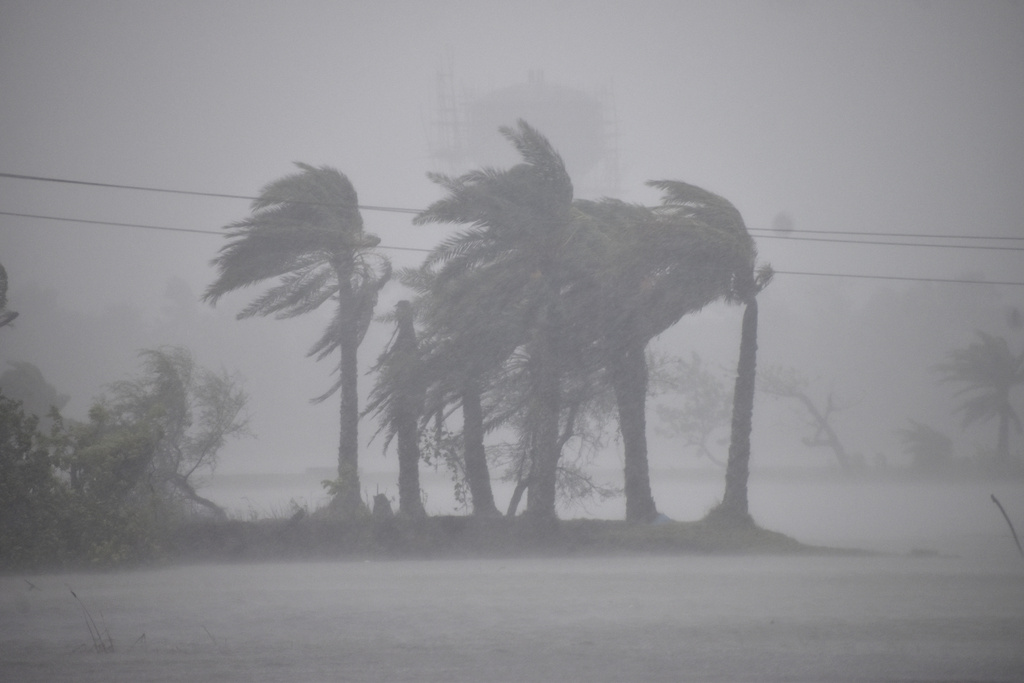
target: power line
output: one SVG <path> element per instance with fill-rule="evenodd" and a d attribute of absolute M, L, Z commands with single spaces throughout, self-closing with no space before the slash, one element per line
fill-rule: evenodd
<path fill-rule="evenodd" d="M 181 228 L 143 224 L 106 221 L 61 217 L 35 214 L 0 211 L 0 215 L 27 218 L 97 225 L 166 231 L 218 235 L 223 235 L 223 232 L 208 230 Z"/>
<path fill-rule="evenodd" d="M 24 180 L 107 188 L 220 198 L 251 200 L 259 199 L 254 196 L 120 184 L 0 172 L 0 177 Z M 865 231 L 839 231 L 804 229 L 794 229 L 788 232 L 804 234 L 837 235 L 895 238 L 965 240 L 997 240 L 1024 241 L 1024 237 L 1014 236 L 951 235 L 920 233 L 892 233 Z M 876 244 L 899 246 L 914 246 L 989 249 L 1015 249 L 995 246 L 973 247 L 966 245 L 910 244 L 887 242 L 855 241 L 818 238 L 817 241 L 834 241 L 839 243 Z M 423 210 L 410 208 L 372 205 L 358 205 L 359 210 L 419 214 Z M 776 239 L 795 239 L 814 241 L 816 238 L 796 238 L 778 234 L 774 235 L 761 234 L 761 237 Z M 775 232 L 767 228 L 748 228 L 749 231 L 758 233 Z"/>
<path fill-rule="evenodd" d="M 950 278 L 931 278 L 840 273 L 823 273 L 799 271 L 788 271 L 776 270 L 775 274 L 800 276 L 835 277 L 886 280 L 967 284 L 984 284 L 993 285 L 1024 286 L 1024 282 L 971 280 Z M 51 216 L 34 214 L 0 211 L 0 215 L 26 218 L 118 227 L 223 236 L 225 233 L 219 231 L 170 227 L 145 224 L 116 222 Z M 381 249 L 396 251 L 407 251 L 429 253 L 431 249 L 424 248 L 377 245 Z"/>
<path fill-rule="evenodd" d="M 162 188 L 86 181 L 0 172 L 0 177 L 25 180 L 108 188 L 171 194 L 247 200 L 255 200 L 260 198 L 253 196 Z M 359 205 L 359 210 L 390 212 L 419 214 L 420 210 L 407 208 Z M 313 202 L 291 202 L 329 206 L 338 206 L 334 204 Z"/>
<path fill-rule="evenodd" d="M 938 244 L 906 243 L 879 241 L 845 240 L 838 240 L 819 238 L 787 237 L 768 235 L 763 235 L 759 238 L 805 241 L 846 244 L 856 244 L 872 246 L 903 246 L 983 250 L 1002 251 L 1024 251 L 1024 247 L 1004 247 L 977 245 L 960 245 Z M 172 227 L 143 224 L 93 220 L 14 212 L 0 211 L 0 215 L 77 223 L 178 232 L 221 235 L 224 233 L 215 231 Z M 411 248 L 397 247 L 390 247 L 391 249 L 408 250 Z"/>
<path fill-rule="evenodd" d="M 7 216 L 76 223 L 117 227 L 200 234 L 219 236 L 226 236 L 224 232 L 220 231 L 171 227 L 146 224 L 93 220 L 14 212 L 0 211 L 0 215 Z M 421 248 L 378 245 L 378 248 L 402 251 L 413 251 L 429 253 L 431 249 Z"/>
<path fill-rule="evenodd" d="M 808 237 L 794 237 L 778 235 L 759 235 L 757 239 L 780 239 L 790 241 L 805 241 L 825 243 L 850 244 L 872 246 L 895 246 L 937 248 L 946 248 L 999 251 L 1024 251 L 1024 247 L 1018 247 L 968 244 L 964 245 L 952 244 L 901 242 L 866 240 L 839 239 Z M 1019 239 L 1017 238 L 984 238 L 988 239 Z"/>
<path fill-rule="evenodd" d="M 997 285 L 1016 286 L 1024 286 L 1024 282 L 975 280 L 946 278 L 932 278 L 901 276 L 890 276 L 859 274 L 789 271 L 775 270 L 775 274 L 799 276 L 836 277 L 862 279 L 887 280 L 919 282 L 953 283 L 958 284 Z"/>
<path fill-rule="evenodd" d="M 786 232 L 806 234 L 843 235 L 895 238 L 949 239 L 968 240 L 999 240 L 1024 241 L 1024 237 L 1014 236 L 953 235 L 941 234 L 909 233 L 897 233 L 862 231 L 840 231 L 805 229 L 793 229 Z M 781 234 L 776 230 L 768 228 L 747 228 L 751 232 L 773 232 L 777 234 L 773 237 L 788 239 L 788 234 Z M 767 237 L 769 235 L 761 235 Z"/>

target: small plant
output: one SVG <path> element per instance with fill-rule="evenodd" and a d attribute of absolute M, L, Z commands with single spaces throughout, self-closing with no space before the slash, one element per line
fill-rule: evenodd
<path fill-rule="evenodd" d="M 81 600 L 70 586 L 69 591 L 81 607 L 93 646 L 94 651 L 98 653 L 110 653 L 114 651 L 114 644 L 108 630 L 104 624 L 102 632 Z"/>

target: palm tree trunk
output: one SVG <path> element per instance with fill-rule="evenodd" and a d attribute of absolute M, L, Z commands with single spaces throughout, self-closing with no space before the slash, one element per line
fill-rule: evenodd
<path fill-rule="evenodd" d="M 740 350 L 734 394 L 731 438 L 727 462 L 725 490 L 718 512 L 724 517 L 737 521 L 749 521 L 747 486 L 749 474 L 750 442 L 756 374 L 758 307 L 756 298 L 752 297 L 747 301 L 742 321 Z"/>
<path fill-rule="evenodd" d="M 474 516 L 501 516 L 495 505 L 483 440 L 484 434 L 483 415 L 479 385 L 475 380 L 470 379 L 463 384 L 462 397 L 462 404 L 464 424 L 463 431 L 466 476 L 472 500 L 473 512 Z"/>
<path fill-rule="evenodd" d="M 358 398 L 358 363 L 357 359 L 358 335 L 357 323 L 354 319 L 355 308 L 351 292 L 341 291 L 339 295 L 339 306 L 344 307 L 344 314 L 342 327 L 339 333 L 342 337 L 340 347 L 341 358 L 339 371 L 341 383 L 339 461 L 338 467 L 339 485 L 336 504 L 344 515 L 353 515 L 366 510 L 362 500 L 358 466 L 358 423 L 359 419 Z"/>
<path fill-rule="evenodd" d="M 643 344 L 633 343 L 617 354 L 611 365 L 611 375 L 617 403 L 624 450 L 624 487 L 626 499 L 626 520 L 633 523 L 654 521 L 658 514 L 651 491 L 648 460 L 645 413 L 648 376 Z"/>
<path fill-rule="evenodd" d="M 557 373 L 552 370 L 541 377 L 541 387 L 536 398 L 534 421 L 536 428 L 534 435 L 535 447 L 533 451 L 535 458 L 530 470 L 530 481 L 527 491 L 527 512 L 536 519 L 546 521 L 557 521 L 556 502 L 557 465 L 559 457 L 559 418 L 561 409 L 560 392 L 560 381 Z"/>
<path fill-rule="evenodd" d="M 533 456 L 527 492 L 527 513 L 541 524 L 557 521 L 556 500 L 557 466 L 560 453 L 559 438 L 559 428 L 561 413 L 561 374 L 559 370 L 555 339 L 555 327 L 549 323 L 541 329 L 533 381 L 535 389 L 532 401 L 530 422 L 533 430 L 531 452 Z"/>
<path fill-rule="evenodd" d="M 419 472 L 419 464 L 421 455 L 418 444 L 418 433 L 416 416 L 410 414 L 399 416 L 399 422 L 397 434 L 398 446 L 399 474 L 399 511 L 403 514 L 415 517 L 421 517 L 426 515 L 422 502 Z"/>
<path fill-rule="evenodd" d="M 560 434 L 562 378 L 560 339 L 562 319 L 558 306 L 559 290 L 555 277 L 548 273 L 546 279 L 548 291 L 546 298 L 547 303 L 540 316 L 532 367 L 533 396 L 530 409 L 532 413 L 529 420 L 532 429 L 531 464 L 527 494 L 527 513 L 542 531 L 557 526 L 556 496 L 557 488 L 557 467 L 561 449 Z"/>

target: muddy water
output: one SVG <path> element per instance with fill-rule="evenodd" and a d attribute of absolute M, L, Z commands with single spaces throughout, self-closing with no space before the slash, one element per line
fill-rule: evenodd
<path fill-rule="evenodd" d="M 120 573 L 0 577 L 0 681 L 720 681 L 1023 680 L 1024 672 L 1024 562 L 1017 558 L 886 557 L 672 557 L 619 559 L 427 561 L 196 566 Z M 81 607 L 70 595 L 73 588 L 115 648 L 110 654 L 94 652 Z"/>

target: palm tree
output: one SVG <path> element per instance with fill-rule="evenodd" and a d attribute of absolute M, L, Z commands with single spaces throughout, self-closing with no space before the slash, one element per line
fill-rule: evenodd
<path fill-rule="evenodd" d="M 462 466 L 475 516 L 500 516 L 494 501 L 483 437 L 487 430 L 486 417 L 491 411 L 484 403 L 484 395 L 491 386 L 500 365 L 512 353 L 521 322 L 511 308 L 499 312 L 477 309 L 482 299 L 478 296 L 489 284 L 480 272 L 468 271 L 440 286 L 436 273 L 426 266 L 415 270 L 407 269 L 399 275 L 402 282 L 418 293 L 416 308 L 426 328 L 420 344 L 419 381 L 427 389 L 422 419 L 425 425 L 431 421 L 442 424 L 453 409 L 461 408 L 463 419 L 461 438 L 463 457 Z"/>
<path fill-rule="evenodd" d="M 601 336 L 605 354 L 603 363 L 615 394 L 624 449 L 624 484 L 627 522 L 652 521 L 658 515 L 650 488 L 646 436 L 646 403 L 648 376 L 645 353 L 649 341 L 679 321 L 684 315 L 701 310 L 705 305 L 728 295 L 737 272 L 748 266 L 752 242 L 738 213 L 723 198 L 681 181 L 658 180 L 647 183 L 663 191 L 662 204 L 654 210 L 607 199 L 595 203 L 577 201 L 576 208 L 594 220 L 594 230 L 601 236 L 591 239 L 605 245 L 594 250 L 602 253 L 589 264 L 593 270 L 590 309 L 601 311 Z"/>
<path fill-rule="evenodd" d="M 942 381 L 958 383 L 964 385 L 955 395 L 973 394 L 965 399 L 957 410 L 963 414 L 963 424 L 965 428 L 975 422 L 986 422 L 994 418 L 998 420 L 998 433 L 995 466 L 1005 470 L 1011 466 L 1009 443 L 1010 425 L 1014 426 L 1019 435 L 1022 430 L 1021 419 L 1011 403 L 1011 391 L 1016 386 L 1024 384 L 1024 353 L 1013 354 L 1006 339 L 978 331 L 979 340 L 964 348 L 953 350 L 947 355 L 947 361 L 934 367 L 942 376 Z"/>
<path fill-rule="evenodd" d="M 397 326 L 394 337 L 374 367 L 378 378 L 363 415 L 374 412 L 383 417 L 379 431 L 386 431 L 384 446 L 385 451 L 393 438 L 397 437 L 399 468 L 399 512 L 415 517 L 424 516 L 419 476 L 419 463 L 420 459 L 418 422 L 423 411 L 423 389 L 421 379 L 420 360 L 411 304 L 406 299 L 397 303 L 394 315 Z"/>
<path fill-rule="evenodd" d="M 573 250 L 572 184 L 561 158 L 543 135 L 521 120 L 515 128 L 503 127 L 499 131 L 516 147 L 524 162 L 506 170 L 486 169 L 470 172 L 457 178 L 434 174 L 429 177 L 448 191 L 448 196 L 431 205 L 415 219 L 415 223 L 449 223 L 469 226 L 439 245 L 428 257 L 425 266 L 435 269 L 438 287 L 460 282 L 474 273 L 486 273 L 487 287 L 477 293 L 482 328 L 490 316 L 498 317 L 510 310 L 522 320 L 517 337 L 510 340 L 526 354 L 531 397 L 526 409 L 534 445 L 528 496 L 528 512 L 541 521 L 554 521 L 560 416 L 562 412 L 562 371 L 565 354 L 564 290 L 573 280 L 569 257 Z"/>
<path fill-rule="evenodd" d="M 273 315 L 280 319 L 306 314 L 332 299 L 335 303 L 335 315 L 323 334 L 307 354 L 319 360 L 339 351 L 340 358 L 337 382 L 315 401 L 322 401 L 341 389 L 338 479 L 333 506 L 344 514 L 355 514 L 363 509 L 358 473 L 358 435 L 357 350 L 368 328 L 379 291 L 390 277 L 390 262 L 372 250 L 379 242 L 379 238 L 364 231 L 355 190 L 346 176 L 331 167 L 316 167 L 298 163 L 299 172 L 283 177 L 265 186 L 251 205 L 251 216 L 227 226 L 229 242 L 212 262 L 220 274 L 203 295 L 203 300 L 213 305 L 226 293 L 270 280 L 275 283 L 239 313 L 238 318 Z"/>
<path fill-rule="evenodd" d="M 725 489 L 722 502 L 709 513 L 709 517 L 742 524 L 752 523 L 749 511 L 747 490 L 751 449 L 750 442 L 756 379 L 756 368 L 758 309 L 757 295 L 768 285 L 774 273 L 768 264 L 762 266 L 754 273 L 753 268 L 735 282 L 732 298 L 745 306 L 741 326 L 741 340 L 733 398 L 733 407 L 730 442 L 726 470 Z"/>

